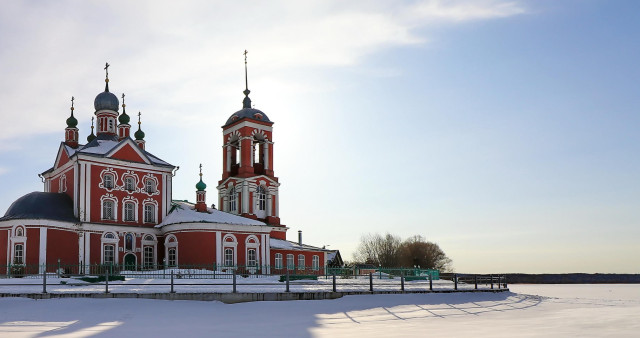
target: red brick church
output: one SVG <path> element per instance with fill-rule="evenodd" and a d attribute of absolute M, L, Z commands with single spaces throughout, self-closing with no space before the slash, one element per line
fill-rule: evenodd
<path fill-rule="evenodd" d="M 106 264 L 125 265 L 127 269 L 155 269 L 201 265 L 219 269 L 239 266 L 264 273 L 279 273 L 287 269 L 309 273 L 321 273 L 326 265 L 340 263 L 339 252 L 302 244 L 300 232 L 298 241 L 286 241 L 287 227 L 281 224 L 279 210 L 279 181 L 274 172 L 273 123 L 265 113 L 252 107 L 247 85 L 244 91 L 243 108 L 232 114 L 222 127 L 223 141 L 223 172 L 217 187 L 219 209 L 206 206 L 207 185 L 201 179 L 196 183 L 195 203 L 172 200 L 172 180 L 177 168 L 148 151 L 139 113 L 137 130 L 131 139 L 130 116 L 126 113 L 125 94 L 121 96 L 122 102 L 109 90 L 108 64 L 106 64 L 105 90 L 97 95 L 94 101 L 96 127 L 92 126 L 86 144 L 79 144 L 79 132 L 72 99 L 70 116 L 66 120 L 65 139 L 60 145 L 52 167 L 39 175 L 44 183 L 44 192 L 31 192 L 17 199 L 0 219 L 0 264 L 38 266 L 54 272 L 58 264 L 78 267 L 79 273 L 88 272 L 91 266 Z"/>

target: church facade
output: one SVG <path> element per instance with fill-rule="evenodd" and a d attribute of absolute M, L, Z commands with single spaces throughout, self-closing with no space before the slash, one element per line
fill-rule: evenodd
<path fill-rule="evenodd" d="M 66 120 L 65 139 L 60 145 L 53 166 L 40 175 L 44 185 L 44 192 L 32 192 L 17 199 L 0 219 L 0 264 L 6 263 L 8 273 L 11 266 L 38 266 L 39 270 L 55 271 L 58 266 L 77 266 L 75 273 L 90 273 L 92 266 L 117 265 L 129 270 L 156 269 L 171 267 L 202 266 L 223 270 L 242 268 L 246 272 L 283 273 L 287 270 L 305 274 L 322 273 L 326 264 L 337 264 L 339 252 L 303 244 L 300 231 L 297 241 L 286 241 L 287 227 L 281 224 L 279 212 L 279 179 L 274 175 L 273 136 L 273 123 L 264 112 L 251 107 L 248 85 L 244 92 L 243 108 L 231 115 L 222 128 L 223 142 L 223 172 L 217 187 L 217 202 L 220 210 L 206 205 L 207 186 L 201 178 L 196 184 L 195 203 L 172 200 L 172 183 L 177 167 L 148 152 L 139 114 L 137 131 L 131 136 L 130 116 L 126 113 L 125 96 L 121 96 L 123 104 L 109 89 L 109 80 L 107 71 L 105 90 L 94 99 L 96 127 L 92 126 L 86 144 L 79 144 L 78 122 L 74 115 L 73 97 L 70 117 Z"/>

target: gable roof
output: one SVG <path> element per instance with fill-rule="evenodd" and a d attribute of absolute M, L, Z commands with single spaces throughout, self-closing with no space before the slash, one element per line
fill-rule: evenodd
<path fill-rule="evenodd" d="M 199 212 L 195 210 L 195 204 L 185 201 L 172 201 L 172 207 L 170 213 L 164 218 L 163 222 L 157 225 L 156 227 L 161 227 L 172 224 L 189 223 L 209 223 L 232 224 L 243 225 L 262 226 L 267 225 L 263 222 L 225 212 L 215 209 L 207 208 L 207 212 Z"/>
<path fill-rule="evenodd" d="M 41 192 L 32 192 L 21 197 L 12 203 L 3 217 L 0 218 L 0 221 L 16 219 L 41 219 L 74 222 L 79 222 L 78 218 L 74 216 L 73 203 L 70 197 L 63 193 Z"/>

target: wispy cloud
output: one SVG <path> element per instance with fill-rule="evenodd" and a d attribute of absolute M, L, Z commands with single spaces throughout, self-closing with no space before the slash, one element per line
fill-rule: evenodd
<path fill-rule="evenodd" d="M 366 56 L 392 47 L 425 44 L 429 38 L 423 27 L 442 24 L 456 24 L 473 20 L 486 20 L 521 14 L 526 10 L 516 1 L 375 1 L 359 2 L 329 1 L 286 1 L 217 3 L 206 1 L 172 2 L 72 2 L 54 3 L 12 2 L 4 4 L 0 19 L 0 39 L 4 42 L 0 54 L 0 72 L 4 76 L 0 85 L 1 115 L 3 119 L 28 116 L 29 123 L 17 124 L 4 123 L 0 125 L 0 140 L 62 129 L 68 111 L 68 100 L 73 94 L 78 98 L 76 114 L 89 116 L 93 97 L 102 89 L 100 66 L 107 60 L 114 64 L 112 75 L 112 89 L 127 92 L 132 107 L 143 102 L 144 107 L 158 112 L 186 108 L 193 112 L 208 110 L 213 99 L 237 92 L 240 52 L 247 47 L 261 57 L 251 59 L 253 69 L 260 69 L 262 74 L 282 74 L 298 67 L 342 67 L 357 64 Z M 81 120 L 81 127 L 86 128 L 87 118 Z"/>

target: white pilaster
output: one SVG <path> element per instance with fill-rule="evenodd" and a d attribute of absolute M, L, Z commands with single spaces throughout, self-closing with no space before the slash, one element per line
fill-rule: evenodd
<path fill-rule="evenodd" d="M 245 213 L 249 213 L 249 194 L 248 181 L 243 181 L 242 184 L 242 212 Z"/>
<path fill-rule="evenodd" d="M 40 229 L 40 233 L 39 240 L 40 238 L 39 249 L 39 257 L 40 273 L 43 273 L 46 266 L 47 238 L 47 228 L 45 227 L 41 227 Z"/>
<path fill-rule="evenodd" d="M 216 264 L 218 268 L 223 265 L 223 256 L 222 239 L 221 232 L 217 230 L 216 235 Z"/>
<path fill-rule="evenodd" d="M 272 205 L 272 196 L 270 192 L 268 192 L 266 198 L 267 196 L 267 202 L 266 200 L 267 208 L 267 216 L 273 216 L 272 211 L 273 210 Z"/>
<path fill-rule="evenodd" d="M 271 143 L 267 141 L 268 142 L 265 142 L 263 147 L 264 151 L 264 168 L 265 170 L 269 169 L 269 165 L 270 149 L 270 145 Z"/>

